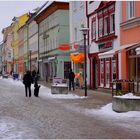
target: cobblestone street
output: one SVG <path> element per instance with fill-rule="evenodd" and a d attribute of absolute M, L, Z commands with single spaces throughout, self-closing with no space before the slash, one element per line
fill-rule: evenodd
<path fill-rule="evenodd" d="M 115 139 L 124 138 L 140 138 L 140 129 L 133 129 L 128 128 L 121 125 L 117 125 L 117 123 L 112 119 L 107 118 L 97 117 L 97 115 L 93 116 L 87 115 L 83 112 L 82 113 L 82 108 L 85 108 L 93 102 L 99 103 L 99 106 L 96 105 L 97 108 L 100 108 L 100 104 L 99 100 L 95 101 L 96 100 L 91 98 L 75 99 L 68 99 L 70 100 L 48 98 L 44 98 L 41 95 L 37 98 L 33 96 L 30 98 L 26 98 L 24 91 L 24 86 L 11 85 L 7 84 L 6 80 L 0 79 L 0 125 L 0 138 L 24 138 L 33 139 L 37 138 L 44 139 L 49 139 L 53 138 L 62 139 L 71 138 L 76 139 L 81 138 L 79 139 L 90 138 L 117 138 Z M 125 120 L 123 120 L 123 123 L 126 124 Z M 131 122 L 134 124 L 135 122 Z M 33 89 L 32 92 L 33 94 Z"/>

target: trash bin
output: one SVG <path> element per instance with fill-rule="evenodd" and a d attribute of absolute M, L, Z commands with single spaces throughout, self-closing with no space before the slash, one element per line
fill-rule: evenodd
<path fill-rule="evenodd" d="M 20 74 L 15 73 L 13 74 L 13 78 L 14 80 L 18 79 L 19 75 Z"/>
<path fill-rule="evenodd" d="M 116 83 L 116 90 L 122 90 L 122 84 L 120 83 Z"/>

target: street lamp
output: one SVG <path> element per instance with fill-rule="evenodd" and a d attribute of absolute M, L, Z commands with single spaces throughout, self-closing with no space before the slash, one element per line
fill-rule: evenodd
<path fill-rule="evenodd" d="M 30 66 L 29 64 L 30 68 L 30 72 L 31 70 L 31 54 L 32 50 L 29 50 L 29 56 Z"/>
<path fill-rule="evenodd" d="M 84 60 L 84 75 L 85 89 L 85 96 L 87 96 L 87 64 L 86 51 L 87 47 L 86 49 L 86 35 L 88 34 L 89 28 L 81 28 L 80 31 L 82 31 L 84 38 L 84 57 L 85 55 Z"/>

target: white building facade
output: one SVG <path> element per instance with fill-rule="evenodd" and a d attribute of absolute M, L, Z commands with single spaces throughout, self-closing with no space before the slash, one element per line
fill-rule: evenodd
<path fill-rule="evenodd" d="M 80 60 L 80 55 L 78 55 L 85 52 L 83 52 L 84 50 L 83 51 L 84 44 L 83 35 L 81 31 L 79 30 L 83 27 L 87 27 L 87 23 L 86 10 L 86 2 L 84 1 L 71 1 L 70 4 L 70 42 L 72 49 L 70 50 L 74 51 L 74 52 L 70 54 L 77 59 L 79 57 Z M 85 60 L 81 59 L 83 61 L 77 61 L 77 62 L 72 59 L 72 68 L 75 73 L 77 73 L 81 72 L 83 77 L 84 77 L 84 61 Z M 89 64 L 88 55 L 85 57 L 87 57 L 87 85 L 89 85 L 89 76 L 90 78 L 89 71 Z M 87 38 L 86 40 L 86 44 L 88 44 L 88 40 Z M 89 47 L 88 45 L 86 46 Z M 86 37 L 88 38 L 88 36 Z M 88 50 L 87 53 L 88 54 Z"/>
<path fill-rule="evenodd" d="M 116 53 L 120 50 L 120 28 L 119 30 L 120 24 L 120 10 L 116 10 L 118 9 L 122 9 L 120 7 L 120 2 L 118 1 L 112 1 L 108 2 L 102 1 L 88 1 L 87 3 L 87 7 L 88 27 L 90 28 L 89 39 L 90 49 L 89 53 L 90 65 L 90 87 L 93 89 L 100 88 L 111 89 L 112 85 L 112 81 L 116 79 L 119 79 L 121 76 L 120 72 L 121 66 L 119 62 L 121 58 L 120 57 L 120 53 Z"/>

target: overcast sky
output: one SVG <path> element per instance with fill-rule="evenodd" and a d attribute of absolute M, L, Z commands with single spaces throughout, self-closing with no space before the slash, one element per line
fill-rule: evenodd
<path fill-rule="evenodd" d="M 27 1 L 22 0 L 16 1 L 2 1 L 0 0 L 0 42 L 2 41 L 3 37 L 2 32 L 1 34 L 2 29 L 8 26 L 12 23 L 12 19 L 14 16 L 18 16 L 17 17 L 27 12 L 31 11 L 37 7 L 43 6 L 42 5 L 46 2 L 44 1 L 29 1 L 25 0 Z"/>

